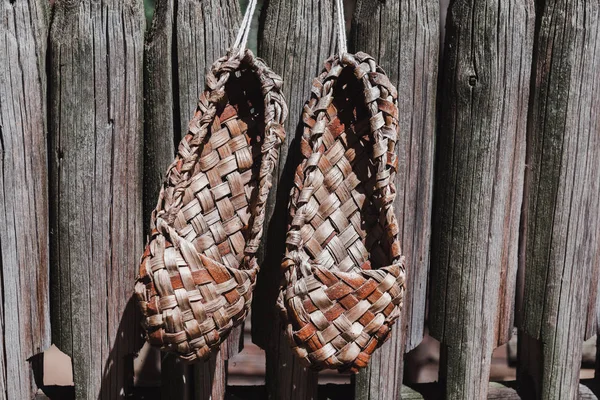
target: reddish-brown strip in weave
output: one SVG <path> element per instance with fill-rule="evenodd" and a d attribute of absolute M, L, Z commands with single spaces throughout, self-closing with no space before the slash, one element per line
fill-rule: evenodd
<path fill-rule="evenodd" d="M 242 53 L 234 50 L 213 65 L 206 78 L 206 89 L 199 99 L 197 110 L 189 126 L 189 132 L 180 143 L 177 156 L 168 171 L 151 219 L 152 233 L 140 264 L 140 275 L 135 286 L 135 292 L 144 317 L 143 324 L 150 343 L 177 354 L 186 361 L 206 359 L 225 338 L 232 328 L 243 321 L 249 309 L 258 268 L 255 256 L 263 231 L 266 198 L 272 185 L 272 174 L 284 136 L 283 124 L 287 114 L 287 107 L 281 93 L 282 79 L 248 50 Z"/>
<path fill-rule="evenodd" d="M 355 371 L 366 366 L 371 354 L 388 336 L 391 326 L 399 316 L 404 292 L 405 268 L 398 237 L 399 231 L 393 205 L 395 194 L 394 180 L 397 163 L 395 148 L 398 131 L 397 91 L 371 57 L 363 53 L 332 58 L 326 62 L 324 71 L 314 80 L 310 98 L 303 111 L 304 130 L 301 145 L 303 160 L 296 172 L 290 203 L 291 221 L 286 241 L 286 254 L 283 261 L 284 279 L 279 305 L 287 322 L 287 335 L 293 349 L 305 364 L 317 369 L 330 368 Z"/>

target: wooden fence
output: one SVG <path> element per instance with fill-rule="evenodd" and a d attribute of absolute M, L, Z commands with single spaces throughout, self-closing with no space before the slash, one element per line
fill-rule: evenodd
<path fill-rule="evenodd" d="M 227 359 L 240 352 L 241 327 L 231 335 L 216 361 L 187 367 L 171 357 L 162 358 L 161 388 L 142 391 L 136 386 L 135 357 L 143 342 L 131 292 L 152 206 L 164 174 L 196 105 L 207 67 L 229 47 L 242 16 L 238 0 L 157 0 L 153 21 L 146 27 L 142 0 L 55 0 L 0 0 L 0 399 L 32 399 L 37 390 L 28 358 L 54 344 L 72 357 L 77 399 L 157 398 L 174 399 L 260 398 L 285 399 L 347 398 L 365 399 L 430 398 L 465 399 L 493 398 L 596 399 L 597 381 L 579 383 L 582 341 L 596 334 L 599 321 L 600 211 L 600 4 L 590 0 L 453 0 L 446 13 L 437 0 L 346 0 L 350 51 L 366 51 L 377 58 L 398 88 L 400 113 L 399 164 L 396 204 L 409 273 L 404 311 L 391 339 L 373 356 L 369 367 L 354 377 L 349 387 L 318 386 L 317 374 L 300 366 L 284 341 L 274 303 L 277 294 L 287 217 L 287 198 L 299 152 L 297 136 L 303 102 L 324 60 L 335 51 L 334 0 L 267 0 L 261 10 L 257 53 L 282 77 L 290 114 L 268 209 L 268 227 L 260 257 L 262 265 L 252 311 L 252 340 L 266 350 L 266 386 L 244 390 L 227 386 Z M 404 354 L 421 343 L 426 325 L 442 346 L 439 384 L 403 386 Z M 500 385 L 488 383 L 492 350 L 510 339 L 516 326 L 518 333 L 517 381 Z"/>

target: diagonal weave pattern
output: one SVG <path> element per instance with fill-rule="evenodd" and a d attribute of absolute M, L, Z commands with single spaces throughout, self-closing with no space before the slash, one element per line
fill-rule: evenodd
<path fill-rule="evenodd" d="M 291 221 L 286 241 L 286 253 L 282 265 L 284 272 L 284 286 L 279 299 L 279 305 L 287 322 L 287 336 L 295 353 L 308 365 L 316 369 L 327 368 L 356 371 L 366 366 L 373 351 L 384 342 L 400 313 L 404 291 L 405 269 L 398 237 L 399 231 L 393 205 L 395 196 L 394 179 L 397 166 L 395 147 L 398 131 L 397 91 L 371 57 L 362 52 L 355 55 L 344 54 L 342 59 L 335 57 L 327 61 L 324 70 L 313 83 L 310 100 L 305 106 L 303 114 L 304 129 L 301 144 L 303 160 L 296 172 L 290 203 Z"/>
<path fill-rule="evenodd" d="M 135 292 L 144 317 L 143 325 L 150 343 L 177 354 L 186 361 L 205 359 L 219 346 L 232 328 L 243 321 L 249 309 L 258 268 L 255 256 L 263 231 L 266 198 L 272 185 L 272 174 L 284 136 L 283 124 L 288 112 L 281 91 L 282 80 L 248 49 L 241 54 L 236 50 L 230 50 L 229 55 L 218 60 L 206 77 L 206 89 L 199 99 L 197 110 L 189 126 L 189 132 L 180 143 L 177 156 L 169 168 L 151 219 L 152 233 L 140 264 L 140 275 L 135 286 Z"/>

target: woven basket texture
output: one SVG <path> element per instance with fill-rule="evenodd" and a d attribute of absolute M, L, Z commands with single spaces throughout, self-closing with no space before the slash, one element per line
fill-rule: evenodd
<path fill-rule="evenodd" d="M 287 108 L 281 92 L 282 80 L 247 49 L 242 55 L 232 50 L 213 65 L 206 78 L 206 88 L 201 96 L 187 135 L 180 142 L 175 160 L 170 166 L 151 220 L 151 235 L 142 258 L 135 293 L 143 314 L 143 324 L 149 342 L 190 362 L 209 358 L 233 327 L 242 322 L 248 313 L 258 268 L 255 255 L 263 233 L 266 199 L 272 184 L 272 174 L 284 136 L 283 124 L 287 114 Z"/>
<path fill-rule="evenodd" d="M 294 351 L 306 365 L 316 369 L 333 368 L 355 372 L 366 365 L 373 351 L 385 341 L 401 310 L 404 291 L 405 269 L 399 241 L 399 230 L 393 206 L 395 195 L 394 179 L 397 166 L 395 148 L 398 132 L 397 91 L 379 66 L 366 53 L 329 58 L 323 71 L 313 82 L 310 99 L 305 105 L 302 118 L 304 127 L 301 145 L 303 160 L 296 171 L 290 202 L 291 220 L 286 240 L 286 253 L 283 261 L 284 281 L 278 303 L 286 322 L 286 334 Z"/>

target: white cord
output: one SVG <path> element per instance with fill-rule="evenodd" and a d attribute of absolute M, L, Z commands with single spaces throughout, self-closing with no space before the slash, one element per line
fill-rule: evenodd
<path fill-rule="evenodd" d="M 249 34 L 251 27 L 253 16 L 256 6 L 258 0 L 250 0 L 248 5 L 233 46 L 234 48 L 239 49 L 240 57 L 246 48 L 247 43 Z"/>
<path fill-rule="evenodd" d="M 339 54 L 340 58 L 342 58 L 343 54 L 347 53 L 347 44 L 345 24 L 344 11 L 343 4 L 343 0 L 336 0 L 337 17 L 338 25 L 338 38 L 339 42 L 338 46 Z"/>

